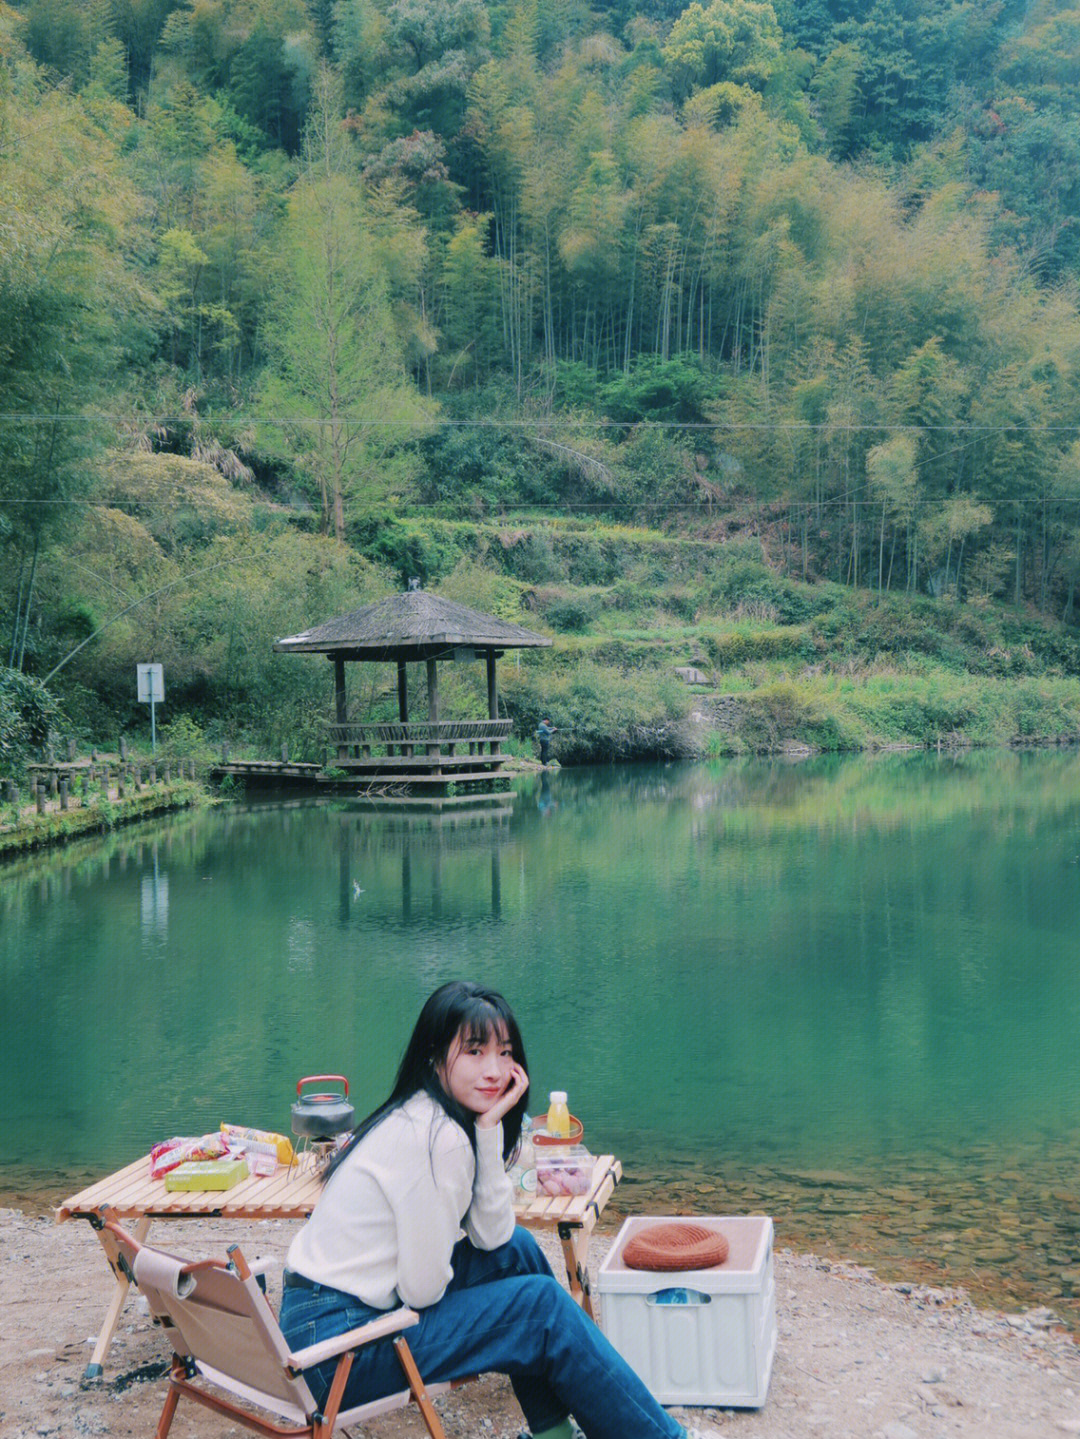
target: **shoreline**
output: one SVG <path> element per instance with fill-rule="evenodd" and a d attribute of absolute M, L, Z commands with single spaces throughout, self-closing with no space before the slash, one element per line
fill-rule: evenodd
<path fill-rule="evenodd" d="M 865 1265 L 885 1283 L 962 1289 L 977 1306 L 1007 1311 L 1052 1310 L 1064 1328 L 1080 1343 L 1080 1271 L 1071 1260 L 1074 1249 L 1061 1228 L 1080 1207 L 1080 1196 L 1065 1189 L 1066 1144 L 1060 1153 L 1042 1152 L 1042 1161 L 1018 1153 L 1001 1156 L 1003 1184 L 990 1189 L 982 1176 L 936 1169 L 929 1163 L 901 1178 L 892 1169 L 810 1170 L 774 1164 L 725 1168 L 722 1175 L 698 1157 L 667 1156 L 666 1163 L 637 1155 L 605 1211 L 600 1228 L 614 1232 L 624 1219 L 635 1215 L 770 1214 L 776 1227 L 776 1244 L 833 1263 Z M 0 1166 L 0 1207 L 18 1211 L 28 1218 L 52 1217 L 65 1198 L 101 1178 L 102 1165 L 91 1165 L 62 1174 L 40 1166 Z M 1058 1223 L 1052 1226 L 1046 1204 L 1051 1193 Z"/>
<path fill-rule="evenodd" d="M 14 823 L 0 823 L 0 864 L 61 849 L 76 841 L 103 837 L 120 828 L 169 813 L 227 802 L 228 796 L 216 793 L 197 780 L 160 782 L 122 798 L 116 786 L 90 803 L 84 800 L 62 811 L 59 800 L 50 799 L 40 814 L 29 804 L 21 805 Z M 951 734 L 934 742 L 872 741 L 850 748 L 827 749 L 792 738 L 767 746 L 750 747 L 742 743 L 726 744 L 714 753 L 705 749 L 680 755 L 673 762 L 691 765 L 716 760 L 759 759 L 795 763 L 831 755 L 841 758 L 873 757 L 919 753 L 955 756 L 972 752 L 1001 751 L 1010 752 L 1080 750 L 1080 734 L 1014 736 L 989 742 L 975 741 L 964 735 Z M 556 757 L 546 766 L 526 756 L 508 755 L 502 772 L 507 779 L 610 764 L 671 763 L 671 756 L 659 752 L 564 763 Z M 339 792 L 325 784 L 302 791 L 299 798 L 340 798 Z M 268 785 L 266 794 L 297 797 L 297 790 L 279 791 Z"/>
<path fill-rule="evenodd" d="M 166 783 L 162 781 L 133 795 L 121 796 L 115 786 L 92 803 L 84 802 L 62 811 L 58 800 L 49 800 L 40 815 L 31 805 L 23 806 L 15 823 L 0 828 L 0 862 L 57 848 L 80 839 L 104 836 L 118 828 L 163 814 L 215 803 L 215 798 L 197 781 L 183 780 Z"/>
<path fill-rule="evenodd" d="M 708 1420 L 725 1433 L 750 1439 L 945 1439 L 1050 1439 L 1057 1434 L 1080 1434 L 1080 1350 L 1045 1309 L 1012 1314 L 976 1306 L 962 1289 L 887 1283 L 863 1266 L 780 1249 L 776 1253 L 776 1299 L 779 1339 L 768 1399 L 761 1410 L 676 1410 L 681 1421 Z M 102 1381 L 86 1386 L 81 1378 L 108 1299 L 111 1278 L 89 1225 L 0 1208 L 0 1305 L 6 1318 L 0 1334 L 0 1429 L 11 1439 L 89 1433 L 136 1439 L 151 1433 L 163 1399 L 164 1343 L 134 1302 L 125 1308 Z M 151 1238 L 190 1256 L 220 1252 L 232 1241 L 270 1261 L 269 1289 L 272 1302 L 279 1297 L 281 1264 L 296 1225 L 282 1221 L 229 1224 L 189 1220 L 171 1227 L 161 1222 Z M 450 1439 L 517 1439 L 523 1423 L 509 1384 L 499 1376 L 488 1376 L 436 1401 Z M 401 1410 L 363 1428 L 365 1439 L 414 1439 L 420 1432 L 416 1414 Z M 193 1439 L 221 1439 L 222 1422 L 192 1405 L 183 1405 L 183 1433 Z M 615 1230 L 606 1224 L 594 1235 L 589 1261 L 593 1276 Z M 558 1274 L 557 1239 L 545 1234 L 542 1241 Z"/>

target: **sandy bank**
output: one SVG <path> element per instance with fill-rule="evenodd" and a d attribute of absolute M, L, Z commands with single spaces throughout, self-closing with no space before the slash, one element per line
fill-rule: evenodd
<path fill-rule="evenodd" d="M 961 1291 L 883 1284 L 866 1270 L 782 1251 L 777 1254 L 778 1351 L 768 1403 L 761 1411 L 708 1412 L 733 1439 L 798 1439 L 811 1435 L 837 1439 L 975 1439 L 1048 1439 L 1080 1432 L 1080 1350 L 1044 1310 L 1013 1316 L 976 1308 Z M 84 1389 L 82 1377 L 108 1297 L 110 1278 L 96 1239 L 82 1221 L 55 1226 L 50 1219 L 3 1209 L 0 1216 L 0 1432 L 8 1439 L 101 1434 L 130 1439 L 151 1435 L 162 1400 L 163 1341 L 133 1304 L 125 1310 L 103 1383 Z M 490 1376 L 439 1401 L 449 1439 L 515 1439 L 522 1423 L 508 1383 Z M 281 1222 L 232 1225 L 229 1235 L 249 1253 L 272 1257 L 271 1297 L 279 1291 L 281 1261 L 295 1226 Z M 169 1231 L 160 1224 L 153 1235 L 184 1254 L 221 1252 L 222 1227 L 190 1222 Z M 203 1410 L 182 1406 L 173 1430 L 176 1439 L 210 1439 L 228 1428 Z M 398 1413 L 368 1427 L 370 1439 L 404 1439 L 424 1433 L 415 1413 Z M 594 1239 L 593 1260 L 601 1258 L 612 1235 L 600 1233 Z"/>

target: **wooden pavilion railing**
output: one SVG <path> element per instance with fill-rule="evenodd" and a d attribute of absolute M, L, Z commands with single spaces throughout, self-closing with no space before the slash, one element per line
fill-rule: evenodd
<path fill-rule="evenodd" d="M 474 755 L 501 755 L 501 742 L 509 735 L 512 722 L 508 719 L 484 720 L 421 721 L 331 724 L 329 728 L 332 745 L 336 747 L 339 762 L 348 758 L 367 759 L 376 754 L 411 757 L 418 754 L 433 756 L 443 754 L 454 755 L 459 744 L 468 746 L 468 753 Z"/>

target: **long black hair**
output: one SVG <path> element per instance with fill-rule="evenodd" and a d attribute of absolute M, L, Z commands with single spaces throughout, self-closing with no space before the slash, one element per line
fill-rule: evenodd
<path fill-rule="evenodd" d="M 468 981 L 451 981 L 441 986 L 425 1002 L 402 1057 L 392 1090 L 386 1100 L 354 1128 L 352 1135 L 327 1166 L 324 1177 L 328 1179 L 352 1148 L 390 1113 L 418 1093 L 424 1090 L 447 1115 L 464 1129 L 475 1151 L 475 1114 L 465 1109 L 445 1089 L 439 1077 L 455 1039 L 460 1035 L 463 1045 L 469 1042 L 486 1043 L 494 1036 L 509 1043 L 514 1061 L 527 1071 L 527 1063 L 519 1027 L 506 1000 L 496 991 Z M 502 1119 L 504 1162 L 508 1162 L 517 1149 L 529 1095 L 528 1089 Z"/>

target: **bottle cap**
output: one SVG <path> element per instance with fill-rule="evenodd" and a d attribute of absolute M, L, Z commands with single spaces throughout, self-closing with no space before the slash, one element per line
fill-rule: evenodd
<path fill-rule="evenodd" d="M 567 1091 L 550 1091 L 549 1102 L 552 1104 L 565 1104 L 567 1101 Z"/>

